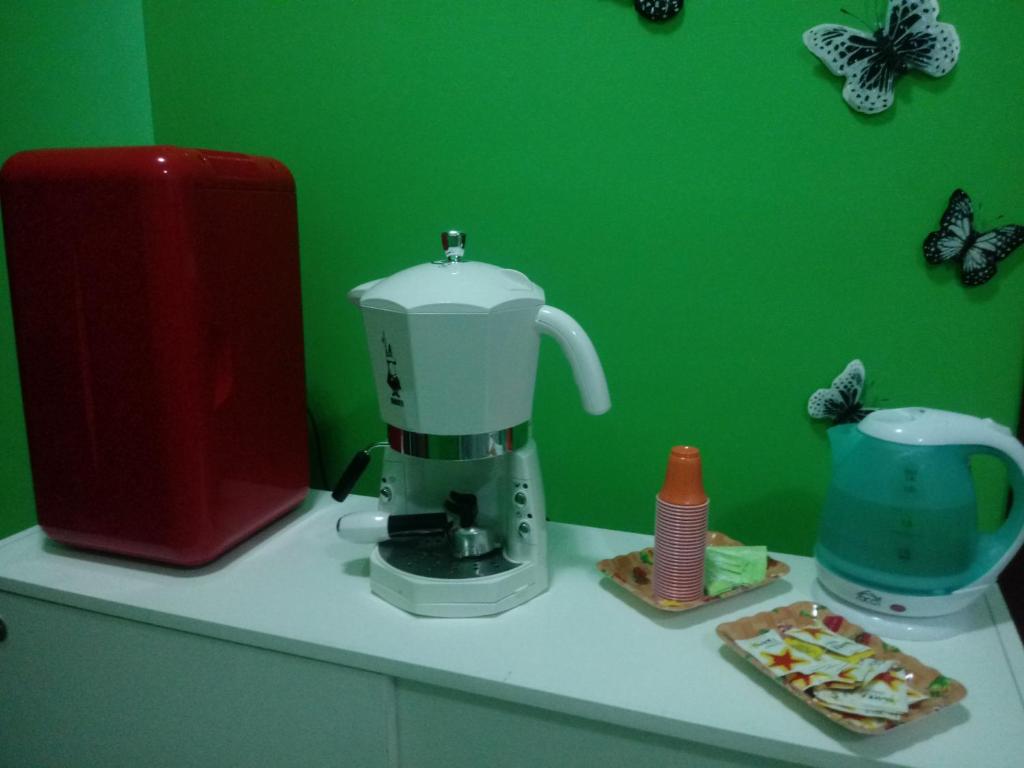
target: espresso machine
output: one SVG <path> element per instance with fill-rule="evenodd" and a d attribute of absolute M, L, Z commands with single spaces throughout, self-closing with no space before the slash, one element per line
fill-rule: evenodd
<path fill-rule="evenodd" d="M 546 304 L 543 290 L 518 271 L 464 259 L 466 235 L 455 231 L 442 233 L 443 258 L 352 288 L 347 297 L 362 310 L 381 417 L 387 428 L 387 440 L 375 446 L 384 450 L 376 511 L 342 515 L 336 526 L 342 539 L 376 544 L 369 557 L 371 591 L 407 612 L 426 616 L 467 617 L 500 613 L 530 600 L 548 587 L 546 516 L 541 470 L 530 426 L 540 336 L 552 335 L 568 358 L 586 412 L 601 415 L 611 406 L 601 363 L 587 334 L 568 314 Z M 339 482 L 334 498 L 343 499 L 368 461 L 371 448 L 359 453 Z"/>

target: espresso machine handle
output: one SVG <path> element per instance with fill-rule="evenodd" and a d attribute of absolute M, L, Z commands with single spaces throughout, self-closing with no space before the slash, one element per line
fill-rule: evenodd
<path fill-rule="evenodd" d="M 589 337 L 583 329 L 573 318 L 563 311 L 545 304 L 539 310 L 535 321 L 540 332 L 555 338 L 569 361 L 581 398 L 584 411 L 594 415 L 599 415 L 608 411 L 611 406 L 608 387 L 600 360 Z"/>

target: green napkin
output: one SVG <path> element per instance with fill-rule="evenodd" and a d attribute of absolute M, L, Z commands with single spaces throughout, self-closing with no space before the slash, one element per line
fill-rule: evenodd
<path fill-rule="evenodd" d="M 705 548 L 705 590 L 707 595 L 714 596 L 738 587 L 759 583 L 766 578 L 767 564 L 767 546 L 720 546 Z"/>

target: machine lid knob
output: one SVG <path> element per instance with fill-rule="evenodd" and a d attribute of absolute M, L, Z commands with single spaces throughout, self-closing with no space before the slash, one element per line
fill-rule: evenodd
<path fill-rule="evenodd" d="M 447 263 L 462 261 L 464 253 L 466 241 L 466 234 L 456 230 L 451 230 L 441 233 L 441 240 Z"/>

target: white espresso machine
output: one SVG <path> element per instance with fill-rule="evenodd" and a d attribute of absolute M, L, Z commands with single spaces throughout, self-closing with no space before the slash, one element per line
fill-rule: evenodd
<path fill-rule="evenodd" d="M 540 335 L 552 335 L 567 356 L 587 412 L 600 415 L 611 407 L 601 363 L 587 334 L 568 314 L 546 305 L 543 290 L 518 271 L 464 260 L 465 234 L 453 231 L 442 234 L 444 257 L 353 288 L 348 298 L 362 310 L 382 421 L 387 425 L 387 441 L 377 445 L 385 450 L 376 512 L 347 514 L 338 519 L 338 535 L 350 540 L 377 543 L 370 556 L 371 591 L 408 612 L 427 616 L 466 617 L 500 613 L 541 594 L 548 586 L 545 502 L 539 462 L 530 426 Z M 369 448 L 357 455 L 333 495 L 340 501 L 369 461 Z"/>

